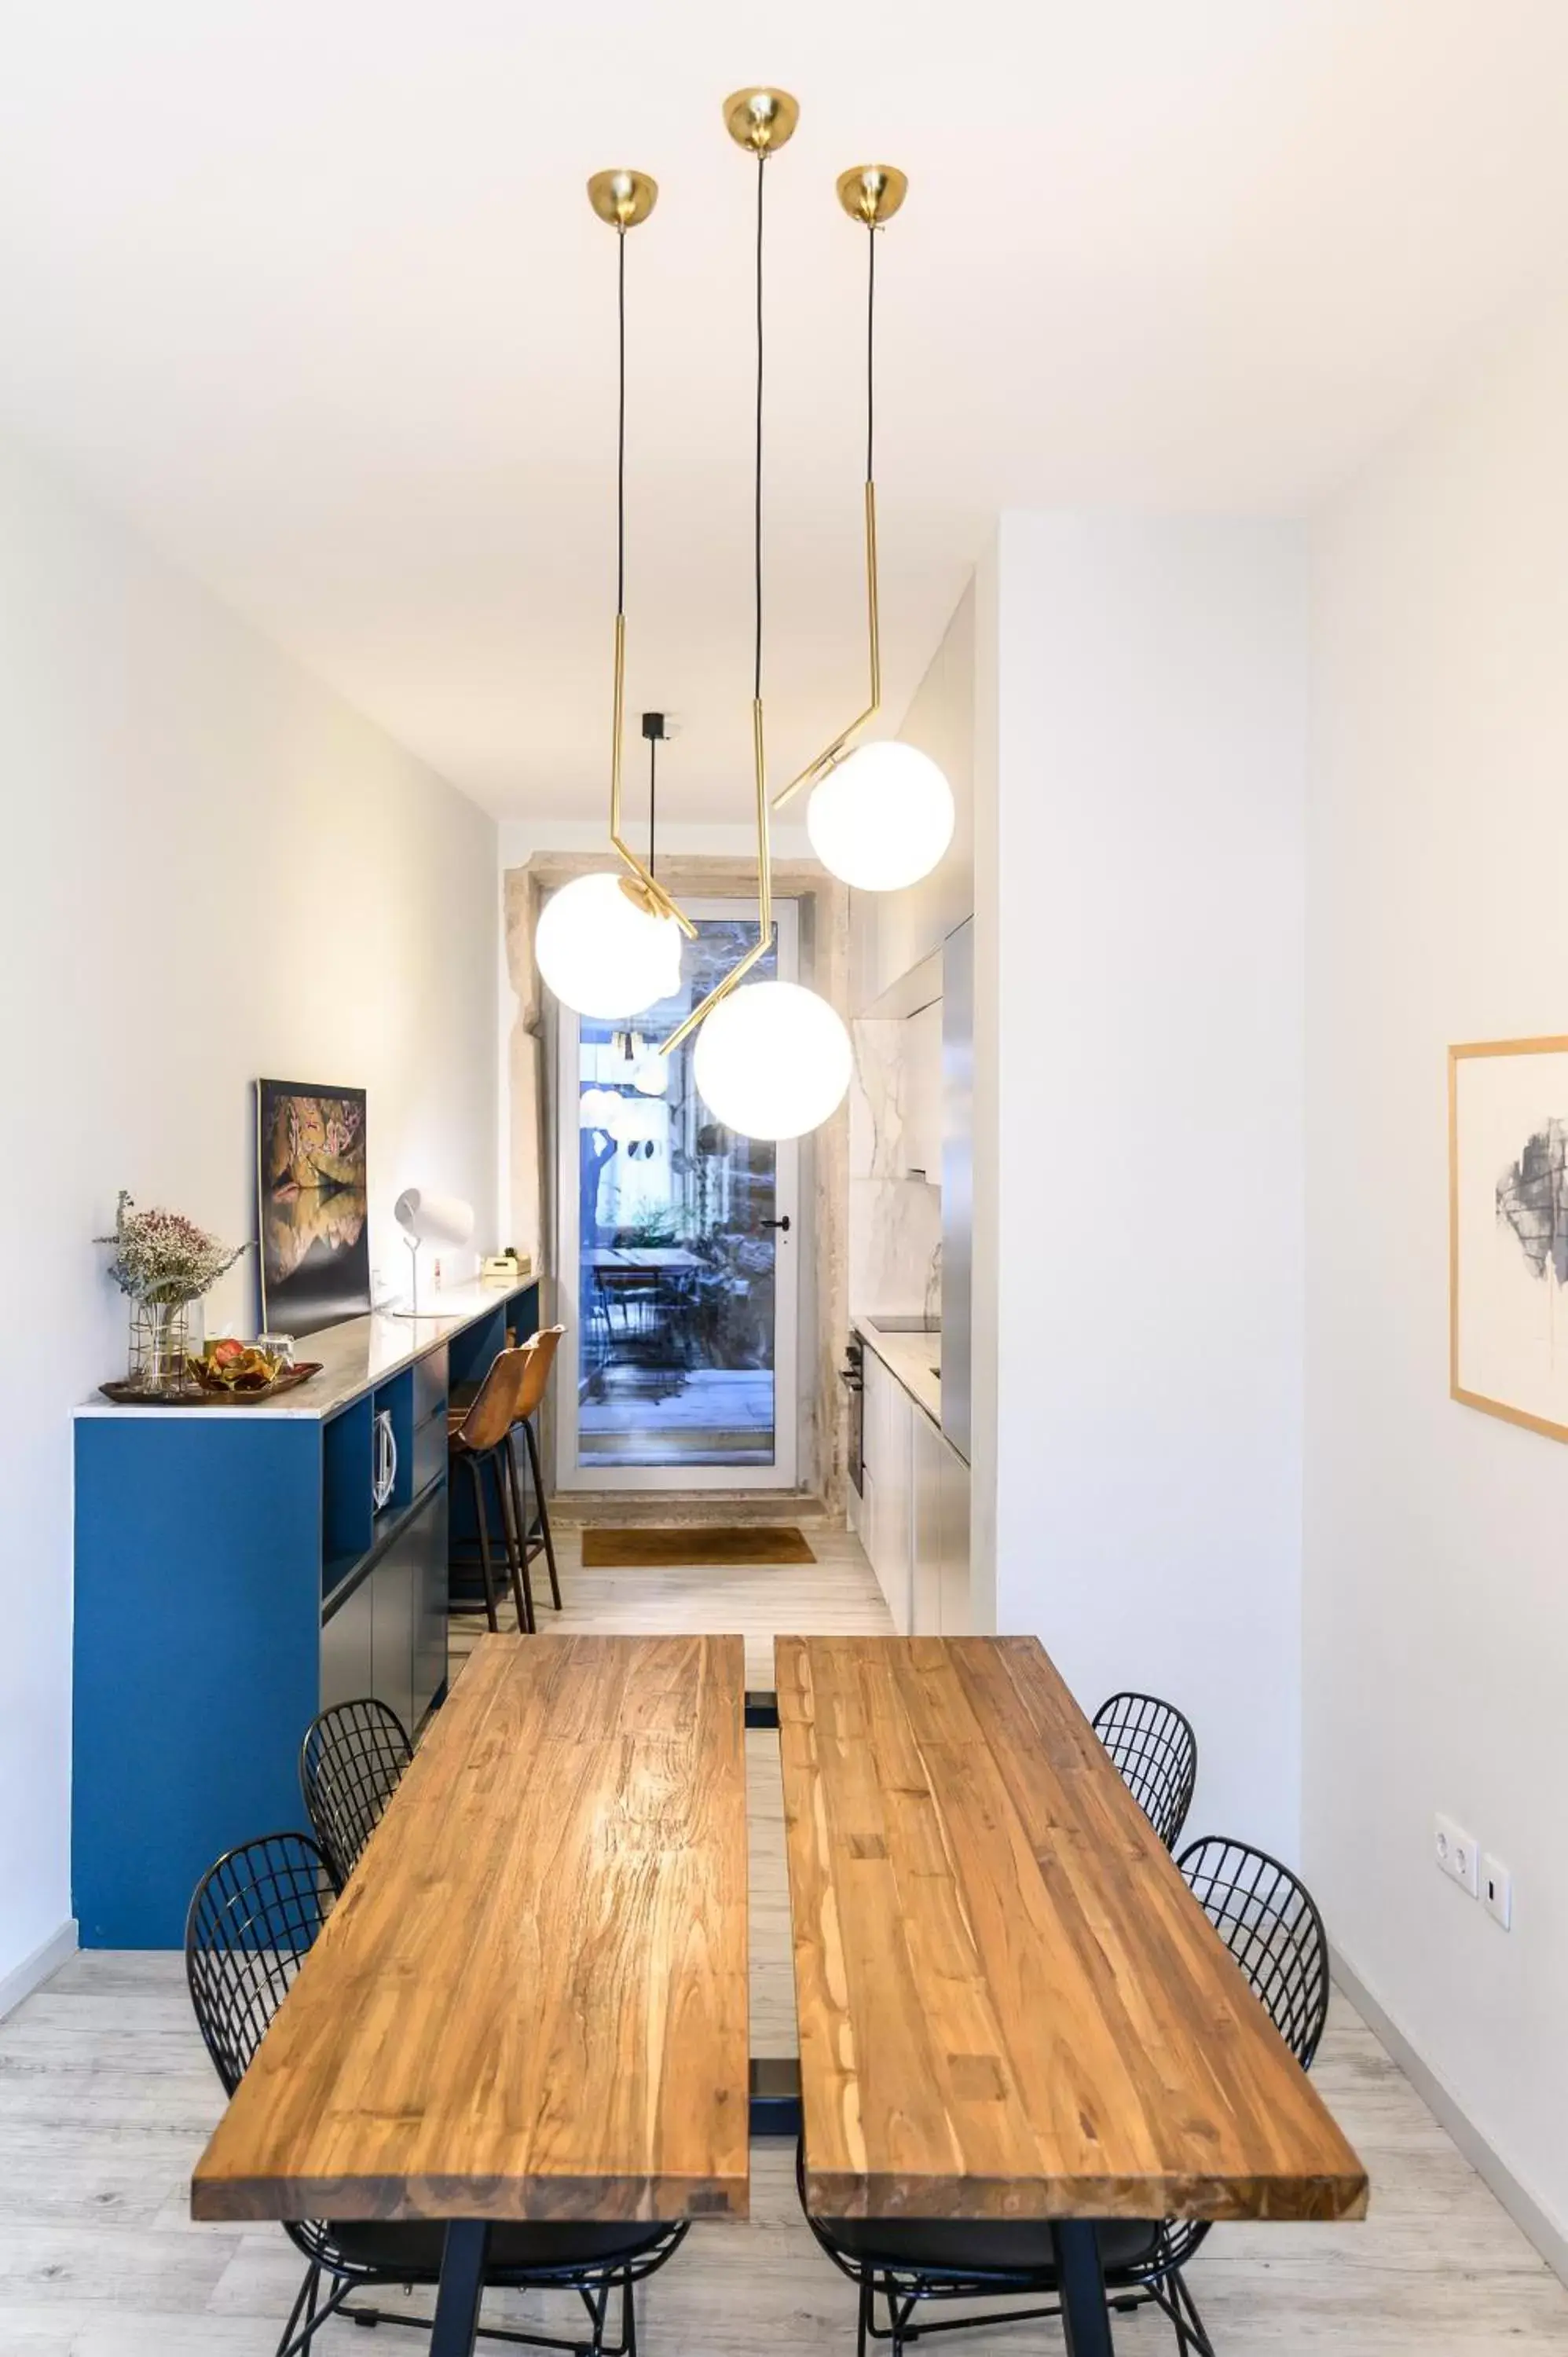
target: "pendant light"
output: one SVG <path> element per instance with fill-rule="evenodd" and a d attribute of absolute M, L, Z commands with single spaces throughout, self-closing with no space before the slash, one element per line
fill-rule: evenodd
<path fill-rule="evenodd" d="M 535 936 L 535 954 L 540 972 L 557 1000 L 582 1016 L 610 1021 L 627 1018 L 674 994 L 680 983 L 681 935 L 673 920 L 650 915 L 625 894 L 620 877 L 600 871 L 576 878 L 552 896 L 541 911 Z"/>
<path fill-rule="evenodd" d="M 785 93 L 758 88 L 735 93 L 725 104 L 725 122 L 733 137 L 757 159 L 756 305 L 756 452 L 754 483 L 754 582 L 753 744 L 757 819 L 759 914 L 757 942 L 665 1043 L 667 1051 L 696 1029 L 694 1076 L 699 1092 L 716 1120 L 734 1132 L 757 1139 L 779 1141 L 800 1135 L 829 1118 L 846 1093 L 853 1060 L 848 1034 L 837 1013 L 817 994 L 797 984 L 774 980 L 746 983 L 745 978 L 772 947 L 771 854 L 762 693 L 762 511 L 764 195 L 768 157 L 786 143 L 798 122 L 798 104 Z"/>
<path fill-rule="evenodd" d="M 894 167 L 876 165 L 854 167 L 838 178 L 837 191 L 842 208 L 867 232 L 865 530 L 870 687 L 869 706 L 776 798 L 779 807 L 804 785 L 812 787 L 805 821 L 813 849 L 830 873 L 860 890 L 885 891 L 906 888 L 933 872 L 949 846 L 955 823 L 954 796 L 940 767 L 918 748 L 893 738 L 850 749 L 850 741 L 880 708 L 879 611 L 875 471 L 875 325 L 876 241 L 884 226 L 901 207 L 908 188 L 907 177 Z"/>
<path fill-rule="evenodd" d="M 682 933 L 694 939 L 695 929 L 627 844 L 620 830 L 625 653 L 626 241 L 628 231 L 648 219 L 657 199 L 657 184 L 646 174 L 620 168 L 598 173 L 588 183 L 589 201 L 596 216 L 616 231 L 618 245 L 617 602 L 615 630 L 609 838 L 626 873 L 600 872 L 575 879 L 553 896 L 540 914 L 534 952 L 541 974 L 558 1000 L 581 1015 L 609 1020 L 629 1017 L 679 989 Z"/>
<path fill-rule="evenodd" d="M 739 1135 L 759 1140 L 783 1141 L 813 1130 L 832 1115 L 844 1097 L 851 1078 L 852 1049 L 843 1023 L 827 1001 L 806 986 L 770 979 L 738 987 L 713 1010 L 699 1031 L 694 1059 L 696 1088 L 717 1120 Z"/>

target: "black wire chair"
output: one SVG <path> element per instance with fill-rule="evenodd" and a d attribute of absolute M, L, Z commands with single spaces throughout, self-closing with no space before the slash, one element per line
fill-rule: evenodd
<path fill-rule="evenodd" d="M 314 1835 L 328 1858 L 338 1889 L 343 1889 L 412 1759 L 411 1740 L 397 1714 L 386 1704 L 370 1697 L 336 1704 L 315 1718 L 303 1738 L 298 1763 L 302 1794 Z"/>
<path fill-rule="evenodd" d="M 1198 1749 L 1193 1726 L 1176 1706 L 1155 1696 L 1122 1691 L 1109 1697 L 1093 1717 L 1093 1728 L 1121 1776 L 1167 1849 L 1175 1850 L 1195 1793 Z"/>
<path fill-rule="evenodd" d="M 227 2095 L 233 2093 L 325 1921 L 333 1900 L 334 1877 L 326 1852 L 303 1833 L 263 1835 L 224 1855 L 197 1886 L 188 1915 L 185 1945 L 188 1981 L 199 2028 Z M 683 2239 L 687 2225 L 602 2223 L 543 2224 L 505 2222 L 491 2226 L 486 2287 L 575 2291 L 587 2312 L 588 2338 L 566 2339 L 491 2325 L 480 2328 L 484 2338 L 590 2357 L 637 2357 L 634 2285 L 660 2266 Z M 429 2331 L 431 2319 L 345 2302 L 355 2290 L 437 2286 L 443 2254 L 445 2223 L 435 2222 L 284 2222 L 284 2231 L 306 2259 L 306 2271 L 276 2350 L 276 2357 L 301 2357 L 320 2328 L 336 2314 L 364 2325 L 401 2325 Z M 607 2340 L 612 2296 L 621 2293 L 618 2342 Z"/>
<path fill-rule="evenodd" d="M 825 2220 L 813 2216 L 806 2203 L 803 2138 L 797 2147 L 797 2181 L 809 2226 L 831 2260 L 859 2287 L 858 2357 L 884 2341 L 897 2357 L 913 2341 L 934 2335 L 1061 2316 L 1059 2289 L 1048 2221 Z M 1316 1902 L 1292 1871 L 1259 1849 L 1220 1836 L 1194 1842 L 1177 1861 L 1179 1869 L 1304 2070 L 1311 2067 L 1326 2025 L 1329 1988 L 1327 1940 Z M 1183 2271 L 1209 2232 L 1209 2221 L 1101 2222 L 1096 2230 L 1109 2306 L 1120 2314 L 1155 2305 L 1173 2325 L 1180 2357 L 1216 2357 Z M 913 2320 L 925 2303 L 1020 2297 L 1045 2300 L 1043 2305 L 924 2324 Z M 877 2296 L 886 2302 L 887 2321 L 876 2321 Z"/>
<path fill-rule="evenodd" d="M 1259 1848 L 1220 1836 L 1207 1836 L 1189 1845 L 1177 1860 L 1177 1867 L 1304 2070 L 1312 2068 L 1326 2026 L 1329 2002 L 1328 1942 L 1319 1911 L 1307 1888 L 1291 1869 Z"/>

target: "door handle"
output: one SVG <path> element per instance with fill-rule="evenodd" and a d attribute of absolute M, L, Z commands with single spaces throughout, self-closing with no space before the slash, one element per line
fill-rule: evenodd
<path fill-rule="evenodd" d="M 778 1230 L 789 1232 L 791 1224 L 789 1215 L 786 1214 L 781 1219 L 765 1219 L 757 1222 L 761 1228 Z"/>

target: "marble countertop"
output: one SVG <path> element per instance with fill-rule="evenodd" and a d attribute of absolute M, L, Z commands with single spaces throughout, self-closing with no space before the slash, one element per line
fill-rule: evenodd
<path fill-rule="evenodd" d="M 940 1426 L 941 1419 L 940 1368 L 941 1360 L 941 1333 L 930 1330 L 912 1332 L 890 1330 L 863 1313 L 852 1320 L 857 1332 L 920 1408 Z"/>
<path fill-rule="evenodd" d="M 321 1361 L 322 1373 L 282 1395 L 278 1402 L 248 1407 L 186 1410 L 121 1405 L 96 1395 L 77 1408 L 77 1416 L 167 1417 L 171 1415 L 284 1418 L 319 1423 L 532 1286 L 538 1279 L 532 1277 L 513 1283 L 454 1286 L 431 1297 L 441 1304 L 438 1312 L 415 1318 L 381 1310 L 353 1318 L 295 1340 L 295 1358 Z"/>

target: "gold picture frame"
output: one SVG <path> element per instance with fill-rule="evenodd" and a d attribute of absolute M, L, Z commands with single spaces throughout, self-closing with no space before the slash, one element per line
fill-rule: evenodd
<path fill-rule="evenodd" d="M 1541 1264 L 1549 1361 L 1552 1364 L 1556 1292 L 1568 1293 L 1559 1274 L 1568 1245 L 1556 1226 L 1541 1233 L 1532 1220 L 1528 1242 L 1515 1224 L 1514 1254 L 1501 1231 L 1513 1215 L 1505 1211 L 1500 1200 L 1507 1177 L 1520 1178 L 1530 1149 L 1542 1144 L 1563 1157 L 1541 1175 L 1560 1172 L 1568 1196 L 1568 1034 L 1541 1037 L 1456 1044 L 1448 1048 L 1449 1317 L 1449 1391 L 1454 1401 L 1549 1438 L 1568 1442 L 1568 1322 L 1564 1329 L 1563 1405 L 1558 1414 L 1545 1414 L 1539 1374 L 1521 1353 L 1512 1398 L 1496 1395 L 1496 1373 L 1507 1365 L 1507 1341 L 1496 1339 L 1480 1350 L 1466 1324 L 1466 1275 L 1472 1301 L 1493 1273 L 1483 1269 L 1479 1242 L 1486 1185 L 1493 1188 L 1492 1227 L 1504 1264 Z M 1523 1070 L 1498 1060 L 1560 1058 L 1562 1073 L 1541 1076 L 1537 1093 L 1542 1105 L 1561 1096 L 1562 1112 L 1524 1114 L 1520 1090 L 1494 1087 L 1483 1103 L 1486 1079 Z M 1496 1175 L 1498 1138 L 1514 1135 L 1525 1125 L 1511 1174 Z M 1478 1357 L 1494 1370 L 1494 1388 L 1479 1387 L 1466 1364 L 1466 1345 L 1472 1361 Z M 1492 1177 L 1479 1176 L 1468 1166 L 1490 1150 Z M 1532 1132 L 1527 1123 L 1537 1118 L 1545 1125 Z M 1473 1066 L 1475 1085 L 1466 1086 Z"/>

